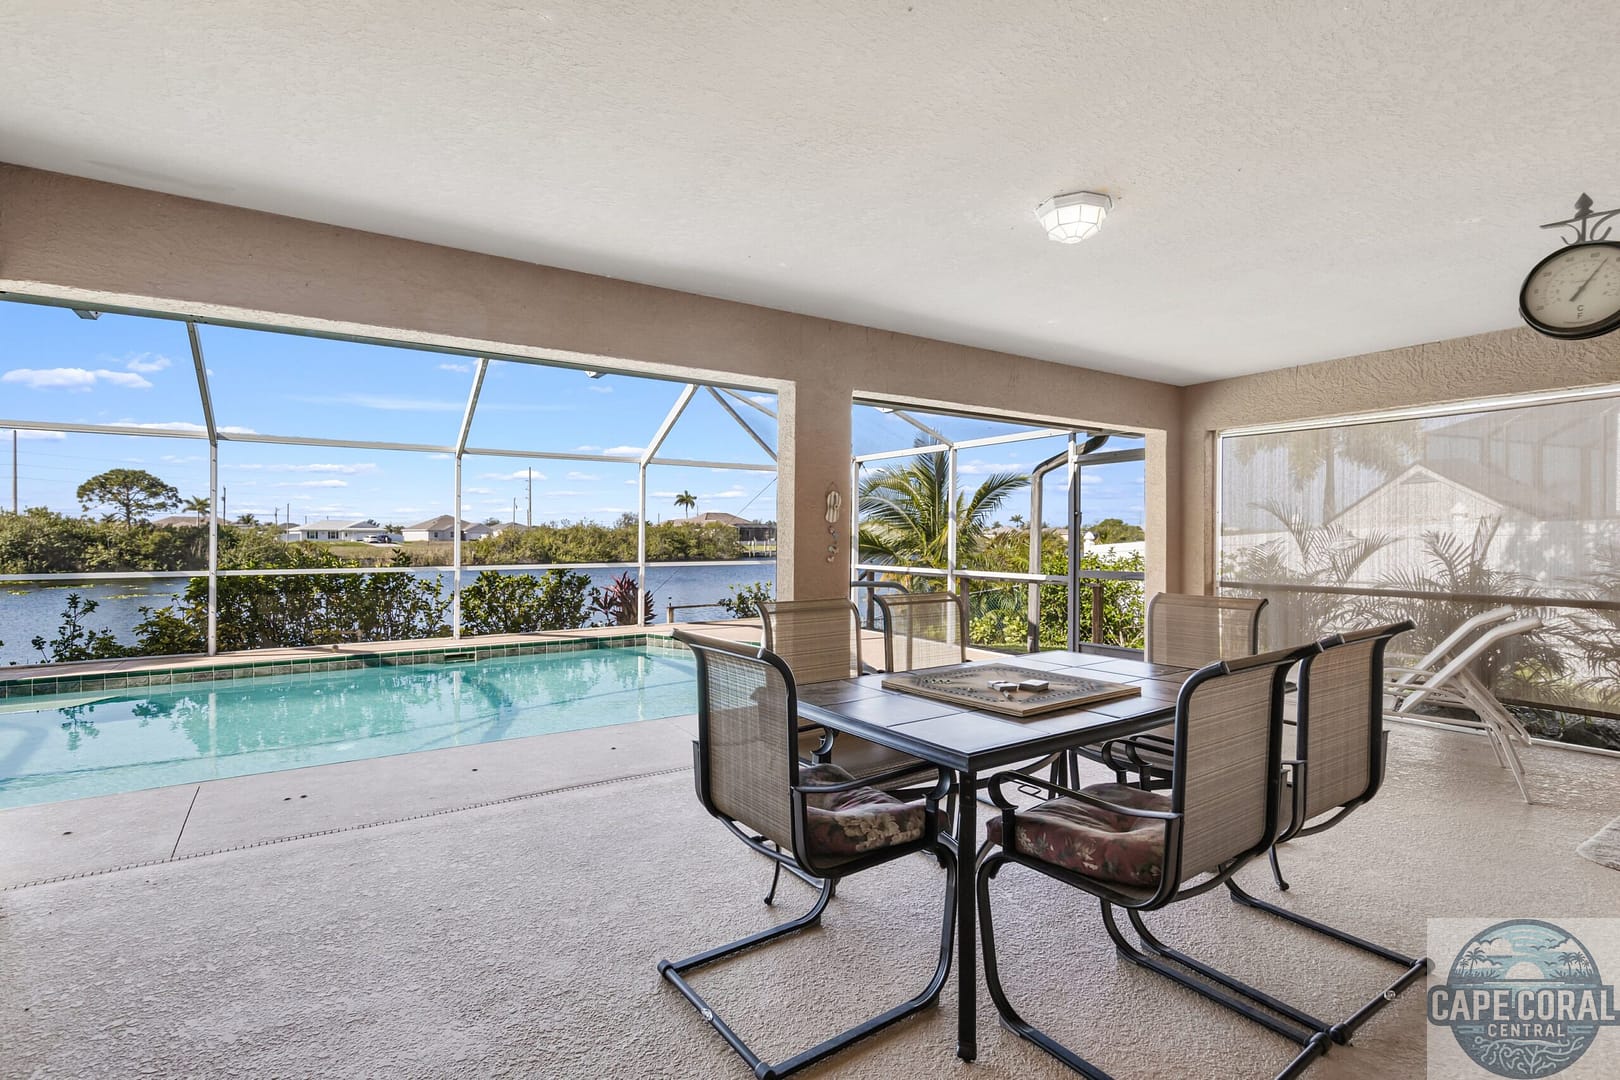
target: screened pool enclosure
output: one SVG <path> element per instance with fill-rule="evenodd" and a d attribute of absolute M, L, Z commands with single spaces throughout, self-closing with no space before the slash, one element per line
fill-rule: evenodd
<path fill-rule="evenodd" d="M 9 300 L 0 304 L 0 427 L 10 453 L 10 531 L 0 552 L 0 639 L 11 662 L 27 661 L 21 646 L 57 626 L 66 585 L 105 597 L 135 595 L 161 608 L 189 581 L 206 582 L 207 633 L 196 652 L 220 649 L 220 583 L 285 575 L 373 583 L 438 576 L 444 610 L 433 626 L 460 637 L 472 539 L 551 522 L 596 530 L 576 550 L 545 561 L 480 561 L 478 569 L 530 575 L 563 563 L 603 584 L 628 571 L 640 597 L 718 599 L 732 582 L 774 578 L 776 398 L 768 388 L 679 382 L 509 356 L 477 356 L 388 342 L 337 338 L 141 312 L 75 310 L 53 303 Z M 158 529 L 144 532 L 153 550 L 128 550 L 75 535 L 67 517 L 100 504 L 85 482 L 119 469 L 151 474 L 183 498 L 156 522 L 196 538 L 188 552 Z M 324 521 L 349 526 L 343 541 L 389 540 L 405 557 L 351 547 L 347 566 L 236 564 L 222 553 L 218 523 L 256 530 L 259 545 L 302 537 L 305 524 Z M 684 584 L 664 562 L 701 557 L 703 528 L 679 532 L 666 526 L 693 516 L 750 523 L 749 540 L 701 562 L 712 569 Z"/>

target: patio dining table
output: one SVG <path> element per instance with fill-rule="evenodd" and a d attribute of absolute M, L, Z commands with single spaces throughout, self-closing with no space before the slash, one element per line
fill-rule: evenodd
<path fill-rule="evenodd" d="M 1173 715 L 1177 694 L 1191 670 L 1118 657 L 1117 653 L 1050 651 L 974 663 L 1011 664 L 1033 672 L 1053 672 L 1139 686 L 1141 694 L 1022 718 L 884 688 L 882 674 L 802 685 L 798 688 L 800 717 L 908 754 L 954 773 L 958 783 L 956 842 L 959 864 L 956 887 L 959 1004 L 957 1057 L 969 1062 L 976 1057 L 977 917 L 973 855 L 978 847 L 978 801 L 973 795 L 981 778 L 1000 769 L 1076 747 L 1138 733 L 1160 726 Z"/>

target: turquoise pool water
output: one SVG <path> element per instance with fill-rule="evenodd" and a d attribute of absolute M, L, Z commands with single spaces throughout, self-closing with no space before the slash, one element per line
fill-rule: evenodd
<path fill-rule="evenodd" d="M 0 809 L 17 806 L 689 714 L 696 711 L 695 667 L 689 653 L 640 646 L 485 659 L 474 663 L 398 666 L 190 683 L 170 687 L 33 697 L 0 701 Z"/>

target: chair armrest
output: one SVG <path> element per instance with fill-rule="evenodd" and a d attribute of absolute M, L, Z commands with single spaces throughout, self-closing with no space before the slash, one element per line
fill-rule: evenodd
<path fill-rule="evenodd" d="M 1162 767 L 1144 761 L 1139 754 L 1139 748 L 1153 748 L 1165 753 L 1174 754 L 1174 740 L 1149 733 L 1143 733 L 1138 735 L 1122 737 L 1104 742 L 1097 753 L 1105 767 L 1114 769 L 1117 774 L 1132 770 L 1140 772 Z M 1116 752 L 1123 753 L 1125 761 L 1115 759 Z M 1123 746 L 1123 751 L 1116 751 L 1115 746 Z"/>
<path fill-rule="evenodd" d="M 1119 815 L 1145 819 L 1168 821 L 1181 820 L 1181 812 L 1146 810 L 1122 806 L 1089 794 L 1060 785 L 1032 774 L 1017 772 L 1003 772 L 992 775 L 986 785 L 994 803 L 1004 811 L 1016 811 L 1017 807 L 1002 793 L 1002 784 L 1011 782 L 1024 786 L 1033 786 Z"/>
<path fill-rule="evenodd" d="M 932 769 L 944 780 L 948 780 L 948 775 L 945 770 L 919 762 L 917 765 L 903 765 L 878 773 L 835 784 L 797 784 L 793 790 L 807 794 L 834 793 L 864 787 L 881 788 L 884 783 L 897 780 L 914 774 L 923 769 Z"/>

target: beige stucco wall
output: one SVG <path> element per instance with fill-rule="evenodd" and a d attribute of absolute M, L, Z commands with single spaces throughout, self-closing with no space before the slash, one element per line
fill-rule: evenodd
<path fill-rule="evenodd" d="M 78 300 L 89 306 L 124 306 L 571 361 L 590 366 L 750 380 L 780 391 L 779 458 L 780 592 L 785 597 L 834 597 L 847 589 L 847 531 L 835 561 L 827 562 L 826 492 L 836 488 L 849 503 L 850 399 L 857 392 L 956 404 L 1051 420 L 1128 427 L 1148 434 L 1147 511 L 1149 589 L 1174 588 L 1185 559 L 1177 515 L 1189 505 L 1180 492 L 1181 390 L 1166 385 L 442 247 L 0 164 L 0 290 Z"/>
<path fill-rule="evenodd" d="M 1180 446 L 1181 508 L 1174 516 L 1182 523 L 1182 582 L 1189 591 L 1213 592 L 1216 433 L 1224 429 L 1351 415 L 1392 409 L 1620 383 L 1620 335 L 1570 342 L 1552 340 L 1523 327 L 1195 385 L 1184 389 L 1184 430 Z"/>

